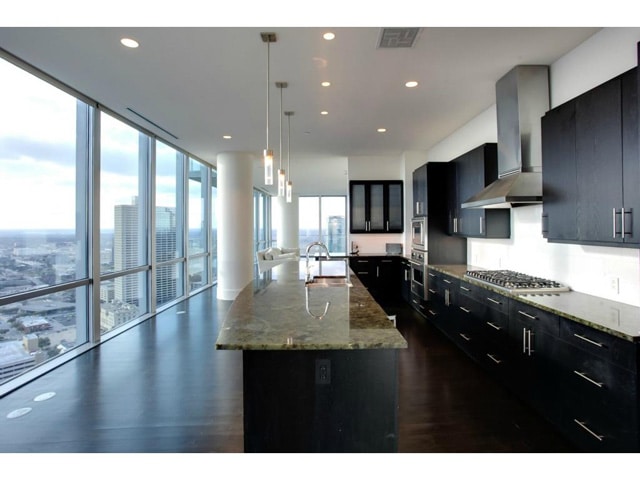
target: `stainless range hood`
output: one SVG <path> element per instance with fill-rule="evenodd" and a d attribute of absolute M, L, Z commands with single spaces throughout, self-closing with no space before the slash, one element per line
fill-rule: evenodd
<path fill-rule="evenodd" d="M 496 83 L 496 99 L 498 138 L 497 146 L 498 154 L 498 179 L 480 192 L 462 203 L 462 208 L 505 208 L 542 202 L 541 118 L 549 110 L 549 68 L 544 65 L 521 65 L 515 67 Z"/>

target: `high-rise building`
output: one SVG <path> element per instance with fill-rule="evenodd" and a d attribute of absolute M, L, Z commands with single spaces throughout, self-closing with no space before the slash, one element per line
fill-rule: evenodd
<path fill-rule="evenodd" d="M 135 197 L 131 205 L 115 205 L 114 226 L 114 271 L 122 271 L 139 266 L 141 262 L 140 248 L 145 246 L 138 244 L 141 236 L 139 232 L 139 205 Z M 114 298 L 124 303 L 138 305 L 139 299 L 139 293 L 138 276 L 134 274 L 116 277 L 114 284 Z"/>
<path fill-rule="evenodd" d="M 328 243 L 327 245 L 330 252 L 335 253 L 339 253 L 344 252 L 346 243 L 345 234 L 345 216 L 329 216 L 327 229 Z"/>

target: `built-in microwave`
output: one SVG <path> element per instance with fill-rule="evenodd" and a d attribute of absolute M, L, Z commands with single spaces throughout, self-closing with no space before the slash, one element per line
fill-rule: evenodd
<path fill-rule="evenodd" d="M 412 227 L 411 228 L 412 236 L 411 243 L 412 241 L 411 248 L 413 249 L 427 251 L 427 243 L 426 226 L 425 217 L 414 217 L 411 222 Z"/>

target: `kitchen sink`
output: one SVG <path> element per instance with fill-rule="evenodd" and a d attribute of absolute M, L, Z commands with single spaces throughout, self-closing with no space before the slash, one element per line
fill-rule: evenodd
<path fill-rule="evenodd" d="M 318 275 L 320 276 L 315 276 L 310 280 L 305 282 L 305 286 L 310 287 L 351 287 L 352 285 L 347 277 L 348 276 L 326 276 Z"/>

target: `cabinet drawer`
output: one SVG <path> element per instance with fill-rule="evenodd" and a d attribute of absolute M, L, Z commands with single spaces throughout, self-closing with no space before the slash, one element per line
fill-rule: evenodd
<path fill-rule="evenodd" d="M 586 452 L 638 452 L 638 432 L 635 424 L 630 418 L 622 420 L 618 418 L 613 418 L 605 411 L 597 411 L 577 399 L 574 403 L 562 405 L 560 421 L 558 422 L 562 431 Z"/>
<path fill-rule="evenodd" d="M 635 373 L 582 350 L 565 344 L 561 352 L 561 360 L 558 373 L 560 377 L 562 385 L 568 396 L 575 397 L 577 401 L 592 405 L 597 409 L 605 410 L 612 415 L 619 415 L 626 419 L 637 407 L 637 377 Z"/>
<path fill-rule="evenodd" d="M 476 286 L 467 282 L 460 282 L 460 287 L 459 287 L 461 295 L 466 295 L 471 297 L 490 308 L 506 314 L 509 314 L 509 298 L 486 288 Z"/>
<path fill-rule="evenodd" d="M 567 319 L 560 318 L 560 337 L 568 343 L 590 354 L 608 361 L 630 370 L 637 370 L 637 365 L 636 346 L 631 342 L 626 341 L 622 339 L 580 324 Z"/>
<path fill-rule="evenodd" d="M 517 319 L 520 323 L 529 324 L 533 327 L 557 337 L 559 336 L 559 317 L 553 313 L 545 311 L 521 302 L 511 299 L 509 302 L 509 314 L 510 318 Z"/>

